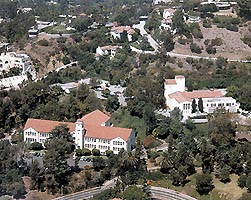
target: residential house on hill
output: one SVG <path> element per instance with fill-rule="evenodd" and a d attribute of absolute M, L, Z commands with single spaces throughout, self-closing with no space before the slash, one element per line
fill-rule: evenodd
<path fill-rule="evenodd" d="M 237 112 L 239 108 L 239 103 L 237 103 L 235 99 L 231 97 L 225 97 L 225 93 L 223 89 L 211 90 L 198 90 L 190 92 L 186 91 L 185 84 L 185 77 L 180 75 L 176 75 L 174 79 L 166 79 L 164 85 L 165 90 L 164 95 L 166 99 L 166 105 L 171 111 L 177 106 L 182 112 L 184 119 L 188 119 L 187 118 L 197 114 L 192 112 L 192 102 L 194 99 L 196 104 L 198 108 L 198 102 L 201 97 L 203 104 L 203 113 L 213 113 L 216 108 L 223 107 L 230 112 Z"/>
<path fill-rule="evenodd" d="M 111 32 L 110 32 L 113 38 L 116 39 L 121 39 L 121 35 L 123 32 L 126 33 L 128 41 L 130 42 L 134 39 L 132 37 L 134 36 L 132 35 L 136 33 L 134 29 L 129 26 L 115 26 L 111 28 Z"/>
<path fill-rule="evenodd" d="M 22 70 L 22 74 L 25 74 L 31 66 L 31 64 L 29 56 L 25 54 L 17 54 L 14 52 L 8 52 L 6 53 L 2 53 L 0 56 L 0 72 L 4 71 L 3 70 L 7 72 L 8 71 L 14 67 L 23 69 Z"/>
<path fill-rule="evenodd" d="M 79 119 L 74 123 L 66 122 L 62 122 L 47 120 L 35 119 L 29 118 L 26 123 L 24 129 L 24 141 L 28 143 L 39 142 L 43 144 L 50 136 L 50 132 L 57 126 L 65 124 L 69 128 L 69 132 L 71 133 L 75 143 L 77 149 L 87 148 L 91 150 L 95 148 L 100 150 L 101 153 L 104 154 L 106 150 L 112 150 L 116 154 L 122 149 L 127 151 L 131 151 L 133 147 L 135 140 L 135 133 L 132 129 L 113 127 L 109 116 L 98 110 L 92 112 Z"/>
<path fill-rule="evenodd" d="M 101 46 L 101 47 L 99 46 L 96 50 L 96 57 L 107 55 L 110 55 L 110 59 L 112 59 L 115 55 L 117 50 L 122 48 L 122 46 L 115 46 L 109 45 L 107 46 Z"/>

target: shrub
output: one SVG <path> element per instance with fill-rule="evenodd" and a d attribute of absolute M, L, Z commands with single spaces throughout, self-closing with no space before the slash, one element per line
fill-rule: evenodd
<path fill-rule="evenodd" d="M 111 150 L 107 150 L 105 151 L 106 153 L 107 158 L 108 157 L 113 154 L 113 151 Z"/>
<path fill-rule="evenodd" d="M 91 155 L 91 151 L 89 149 L 85 148 L 82 149 L 82 154 L 85 156 L 90 156 Z"/>
<path fill-rule="evenodd" d="M 203 19 L 203 27 L 206 28 L 212 28 L 212 25 L 210 20 L 205 19 L 204 21 Z"/>
<path fill-rule="evenodd" d="M 210 39 L 206 39 L 204 42 L 205 45 L 209 45 L 210 41 Z"/>
<path fill-rule="evenodd" d="M 93 150 L 92 148 L 92 155 L 95 156 L 100 156 L 100 150 L 94 148 Z"/>
<path fill-rule="evenodd" d="M 80 149 L 76 149 L 76 156 L 83 156 L 84 155 L 82 150 Z"/>
<path fill-rule="evenodd" d="M 206 52 L 209 54 L 216 54 L 216 48 L 211 45 L 210 45 L 206 47 Z"/>
<path fill-rule="evenodd" d="M 188 40 L 182 37 L 179 37 L 178 39 L 178 43 L 182 44 L 183 45 L 184 45 L 189 42 Z"/>
<path fill-rule="evenodd" d="M 31 143 L 29 149 L 32 150 L 43 150 L 44 148 L 42 144 L 38 142 L 33 142 L 35 143 Z"/>
<path fill-rule="evenodd" d="M 49 41 L 45 40 L 47 39 L 42 39 L 41 41 L 40 39 L 37 43 L 38 45 L 43 46 L 49 46 Z"/>
<path fill-rule="evenodd" d="M 221 46 L 222 44 L 222 39 L 220 38 L 215 37 L 217 38 L 211 40 L 211 45 L 214 46 Z"/>
<path fill-rule="evenodd" d="M 188 58 L 187 56 L 186 61 L 188 64 L 192 64 L 194 62 L 193 58 L 189 57 Z"/>
<path fill-rule="evenodd" d="M 201 52 L 202 54 L 202 51 L 200 47 L 195 43 L 192 43 L 190 46 L 190 50 L 194 53 L 200 54 Z"/>

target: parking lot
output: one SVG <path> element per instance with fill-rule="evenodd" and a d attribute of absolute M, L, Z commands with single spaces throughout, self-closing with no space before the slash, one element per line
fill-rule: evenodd
<path fill-rule="evenodd" d="M 30 165 L 31 165 L 34 160 L 37 160 L 40 166 L 42 167 L 43 165 L 43 157 L 45 153 L 41 151 L 42 152 L 28 152 L 30 153 L 26 156 L 25 160 L 29 166 Z M 92 166 L 92 161 L 91 159 L 83 158 L 79 160 L 78 163 L 79 168 L 83 169 L 87 166 Z M 73 167 L 74 165 L 75 167 L 75 159 L 72 158 L 74 157 L 70 157 L 67 161 L 68 165 Z"/>

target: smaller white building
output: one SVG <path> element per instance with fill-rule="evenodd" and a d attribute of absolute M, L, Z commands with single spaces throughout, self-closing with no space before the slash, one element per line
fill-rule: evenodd
<path fill-rule="evenodd" d="M 7 72 L 12 68 L 14 67 L 21 68 L 22 70 L 22 74 L 23 74 L 28 71 L 31 67 L 31 64 L 29 56 L 25 54 L 17 54 L 14 52 L 8 52 L 6 53 L 2 53 L 0 56 L 0 72 L 4 71 L 3 70 Z"/>
<path fill-rule="evenodd" d="M 16 89 L 20 88 L 19 86 L 24 83 L 24 82 L 28 80 L 28 78 L 26 74 L 18 76 L 14 76 L 6 78 L 0 79 L 0 90 L 3 89 L 9 89 L 11 88 Z"/>
<path fill-rule="evenodd" d="M 203 103 L 203 113 L 209 113 L 213 113 L 216 108 L 224 108 L 230 112 L 238 112 L 240 104 L 236 102 L 236 100 L 231 97 L 224 97 L 225 93 L 223 89 L 211 90 L 198 90 L 190 92 L 186 91 L 185 84 L 185 77 L 180 75 L 176 75 L 174 79 L 166 79 L 164 85 L 165 90 L 164 95 L 166 99 L 166 103 L 167 109 L 172 110 L 176 107 L 180 109 L 182 112 L 184 119 L 199 114 L 203 114 L 199 113 L 198 104 L 199 99 L 201 98 Z M 192 113 L 192 102 L 194 99 L 197 106 L 197 113 Z"/>
<path fill-rule="evenodd" d="M 173 16 L 175 11 L 177 10 L 170 8 L 166 9 L 163 11 L 163 19 L 167 19 Z"/>
<path fill-rule="evenodd" d="M 109 45 L 107 46 L 101 46 L 101 47 L 99 46 L 96 50 L 96 57 L 107 55 L 111 56 L 110 57 L 111 60 L 114 56 L 115 56 L 116 52 L 118 49 L 122 49 L 122 46 L 115 46 Z"/>
<path fill-rule="evenodd" d="M 121 35 L 124 31 L 127 35 L 127 38 L 129 42 L 131 42 L 133 38 L 132 39 L 133 35 L 134 34 L 136 33 L 134 29 L 129 26 L 115 26 L 111 28 L 111 32 L 110 32 L 112 37 L 115 39 L 121 39 Z"/>

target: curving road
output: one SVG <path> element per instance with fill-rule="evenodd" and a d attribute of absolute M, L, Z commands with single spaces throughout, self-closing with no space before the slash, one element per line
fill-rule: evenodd
<path fill-rule="evenodd" d="M 151 186 L 152 199 L 153 198 L 159 200 L 196 200 L 196 199 L 187 195 L 180 193 L 179 192 L 164 188 Z M 86 190 L 61 197 L 54 199 L 55 200 L 79 200 L 90 199 L 95 195 L 103 191 L 104 190 L 110 188 L 108 187 L 97 187 L 95 188 L 94 188 Z"/>

